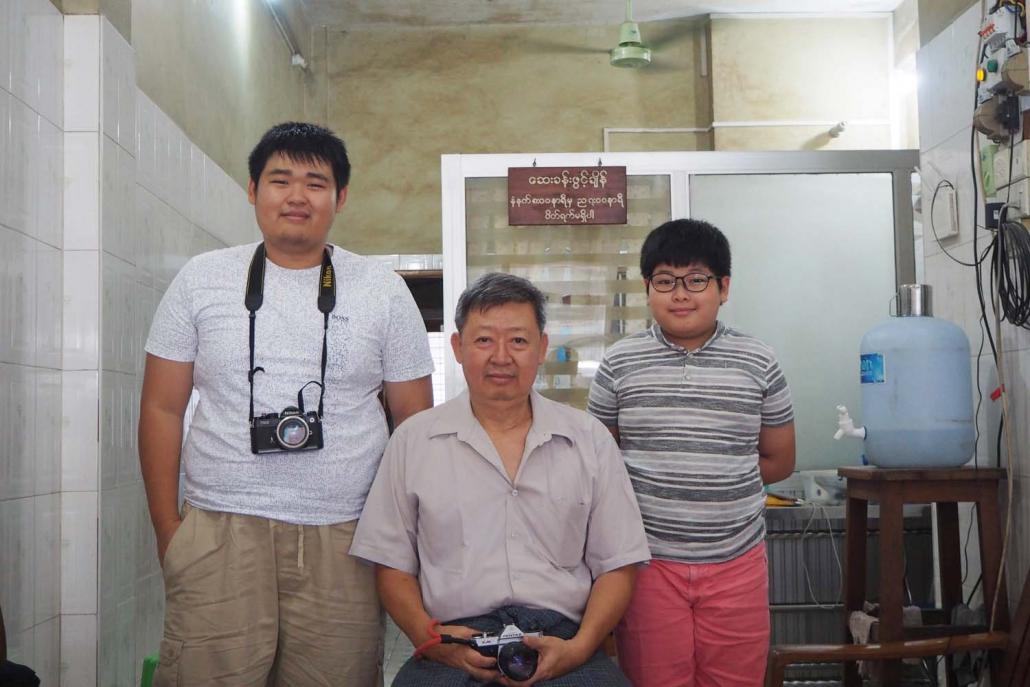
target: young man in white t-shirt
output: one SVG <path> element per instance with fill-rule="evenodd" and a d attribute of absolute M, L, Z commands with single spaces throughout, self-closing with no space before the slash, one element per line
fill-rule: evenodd
<path fill-rule="evenodd" d="M 139 425 L 140 460 L 166 586 L 165 627 L 155 685 L 381 685 L 382 616 L 372 571 L 346 553 L 388 437 L 380 390 L 396 424 L 432 404 L 432 363 L 422 319 L 402 279 L 385 267 L 327 243 L 330 226 L 346 200 L 350 168 L 343 142 L 328 130 L 311 124 L 285 123 L 268 131 L 249 157 L 249 195 L 264 242 L 197 255 L 178 274 L 159 305 L 148 340 Z M 200 396 L 185 442 L 182 435 L 184 413 L 194 387 Z M 178 503 L 180 456 L 185 475 L 183 508 Z"/>

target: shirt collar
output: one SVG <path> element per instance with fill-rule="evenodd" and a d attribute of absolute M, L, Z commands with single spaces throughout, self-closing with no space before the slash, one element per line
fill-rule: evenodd
<path fill-rule="evenodd" d="M 467 389 L 457 397 L 437 407 L 438 416 L 430 429 L 429 437 L 455 433 L 460 440 L 469 442 L 473 436 L 484 430 L 472 412 L 469 393 Z M 574 442 L 574 431 L 561 422 L 562 414 L 546 406 L 556 403 L 543 397 L 535 389 L 530 391 L 530 400 L 534 418 L 527 437 L 527 444 L 541 445 L 556 435 L 564 437 Z"/>
<path fill-rule="evenodd" d="M 717 326 L 714 333 L 707 341 L 694 351 L 690 351 L 679 345 L 668 340 L 657 321 L 651 325 L 651 333 L 658 342 L 665 346 L 675 350 L 690 353 L 698 353 L 704 351 L 725 333 L 726 327 L 721 320 L 716 323 Z"/>

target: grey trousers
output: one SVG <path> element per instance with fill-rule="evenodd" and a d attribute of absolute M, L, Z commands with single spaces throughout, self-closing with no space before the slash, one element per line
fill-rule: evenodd
<path fill-rule="evenodd" d="M 570 639 L 578 632 L 578 625 L 555 611 L 518 607 L 503 607 L 483 616 L 454 620 L 443 623 L 449 625 L 462 625 L 493 633 L 499 632 L 505 624 L 515 624 L 525 631 L 538 630 L 549 636 Z M 393 687 L 473 687 L 482 684 L 463 671 L 429 660 L 411 658 L 403 666 L 392 683 Z M 585 663 L 575 670 L 552 680 L 536 683 L 544 687 L 631 687 L 629 682 L 610 659 L 600 649 Z"/>

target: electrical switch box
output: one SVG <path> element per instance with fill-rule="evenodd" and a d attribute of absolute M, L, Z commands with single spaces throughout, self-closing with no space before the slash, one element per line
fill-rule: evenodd
<path fill-rule="evenodd" d="M 932 233 L 940 240 L 958 235 L 959 231 L 958 205 L 956 190 L 949 186 L 943 186 L 936 194 L 936 198 L 932 208 Z"/>
<path fill-rule="evenodd" d="M 1020 141 L 1011 147 L 1000 147 L 995 153 L 993 159 L 994 188 L 998 189 L 1006 187 L 1012 182 L 1020 181 L 1027 178 L 1027 172 L 1030 167 L 1030 159 L 1028 159 L 1030 148 L 1025 141 Z"/>
<path fill-rule="evenodd" d="M 1005 214 L 1006 219 L 1013 220 L 1030 217 L 1030 178 L 1024 178 L 999 191 L 991 200 L 1008 205 Z"/>

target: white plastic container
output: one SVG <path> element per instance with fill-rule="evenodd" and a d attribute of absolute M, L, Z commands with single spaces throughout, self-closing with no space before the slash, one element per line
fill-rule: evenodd
<path fill-rule="evenodd" d="M 880 467 L 901 468 L 958 467 L 972 458 L 975 434 L 973 414 L 970 347 L 964 332 L 952 323 L 932 317 L 931 290 L 928 285 L 902 285 L 898 295 L 898 315 L 874 327 L 863 337 L 860 348 L 863 420 L 865 424 L 865 452 L 870 462 Z"/>

